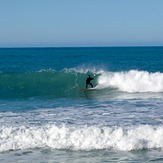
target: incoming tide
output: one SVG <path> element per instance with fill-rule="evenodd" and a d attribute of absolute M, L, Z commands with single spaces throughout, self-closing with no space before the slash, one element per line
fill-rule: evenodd
<path fill-rule="evenodd" d="M 44 163 L 61 162 L 69 163 L 73 162 L 80 163 L 84 162 L 88 163 L 111 162 L 127 163 L 136 162 L 163 162 L 163 47 L 111 47 L 109 48 L 1 48 L 0 51 L 0 162 L 11 163 L 23 162 L 24 163 Z M 86 86 L 85 81 L 88 75 L 94 78 L 92 82 L 95 89 L 90 91 L 81 91 L 80 89 Z"/>

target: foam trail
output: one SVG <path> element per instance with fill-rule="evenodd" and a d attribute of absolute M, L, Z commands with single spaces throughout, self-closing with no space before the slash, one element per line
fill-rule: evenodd
<path fill-rule="evenodd" d="M 14 127 L 3 127 L 5 126 L 0 127 L 0 152 L 10 150 L 41 148 L 47 147 L 55 149 L 85 150 L 106 149 L 116 148 L 115 149 L 128 151 L 133 150 L 147 149 L 158 148 L 163 148 L 163 126 L 159 126 L 155 127 L 147 125 L 143 125 L 135 127 L 128 127 L 124 128 L 120 127 L 99 127 L 95 126 L 85 127 L 65 127 L 67 126 L 58 127 L 54 125 L 44 125 L 46 126 L 24 127 L 26 126 Z"/>
<path fill-rule="evenodd" d="M 98 79 L 98 88 L 105 88 L 110 87 L 120 89 L 118 90 L 131 93 L 138 92 L 163 92 L 163 73 L 158 72 L 154 73 L 150 73 L 146 71 L 145 71 L 129 70 L 131 71 L 123 72 L 114 72 L 116 73 L 110 72 L 106 72 L 101 75 Z"/>

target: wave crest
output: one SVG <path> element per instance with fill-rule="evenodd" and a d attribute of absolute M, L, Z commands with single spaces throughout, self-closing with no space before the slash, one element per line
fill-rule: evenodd
<path fill-rule="evenodd" d="M 162 92 L 163 90 L 163 73 L 158 72 L 154 73 L 150 73 L 146 71 L 130 70 L 131 71 L 123 72 L 106 72 L 99 76 L 98 81 L 98 88 L 105 88 L 109 87 L 116 88 L 121 91 L 132 93 L 139 92 Z"/>

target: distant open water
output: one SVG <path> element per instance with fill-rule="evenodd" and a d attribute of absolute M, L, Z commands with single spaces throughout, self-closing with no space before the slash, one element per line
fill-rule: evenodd
<path fill-rule="evenodd" d="M 0 162 L 27 162 L 25 163 L 34 162 L 99 162 L 163 162 L 163 59 L 163 47 L 116 47 L 114 48 L 14 48 L 0 49 Z M 85 88 L 85 80 L 88 75 L 94 76 L 93 84 L 96 90 L 90 91 L 81 91 L 80 88 Z"/>

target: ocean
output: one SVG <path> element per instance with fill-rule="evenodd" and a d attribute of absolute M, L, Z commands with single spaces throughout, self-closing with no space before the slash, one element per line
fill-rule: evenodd
<path fill-rule="evenodd" d="M 112 162 L 124 163 L 157 162 L 163 162 L 163 47 L 97 47 L 90 48 L 0 48 L 0 163 L 7 163 L 89 163 Z M 95 89 L 90 91 L 83 91 L 79 89 L 86 87 L 86 78 L 89 75 L 95 79 L 91 81 Z"/>

